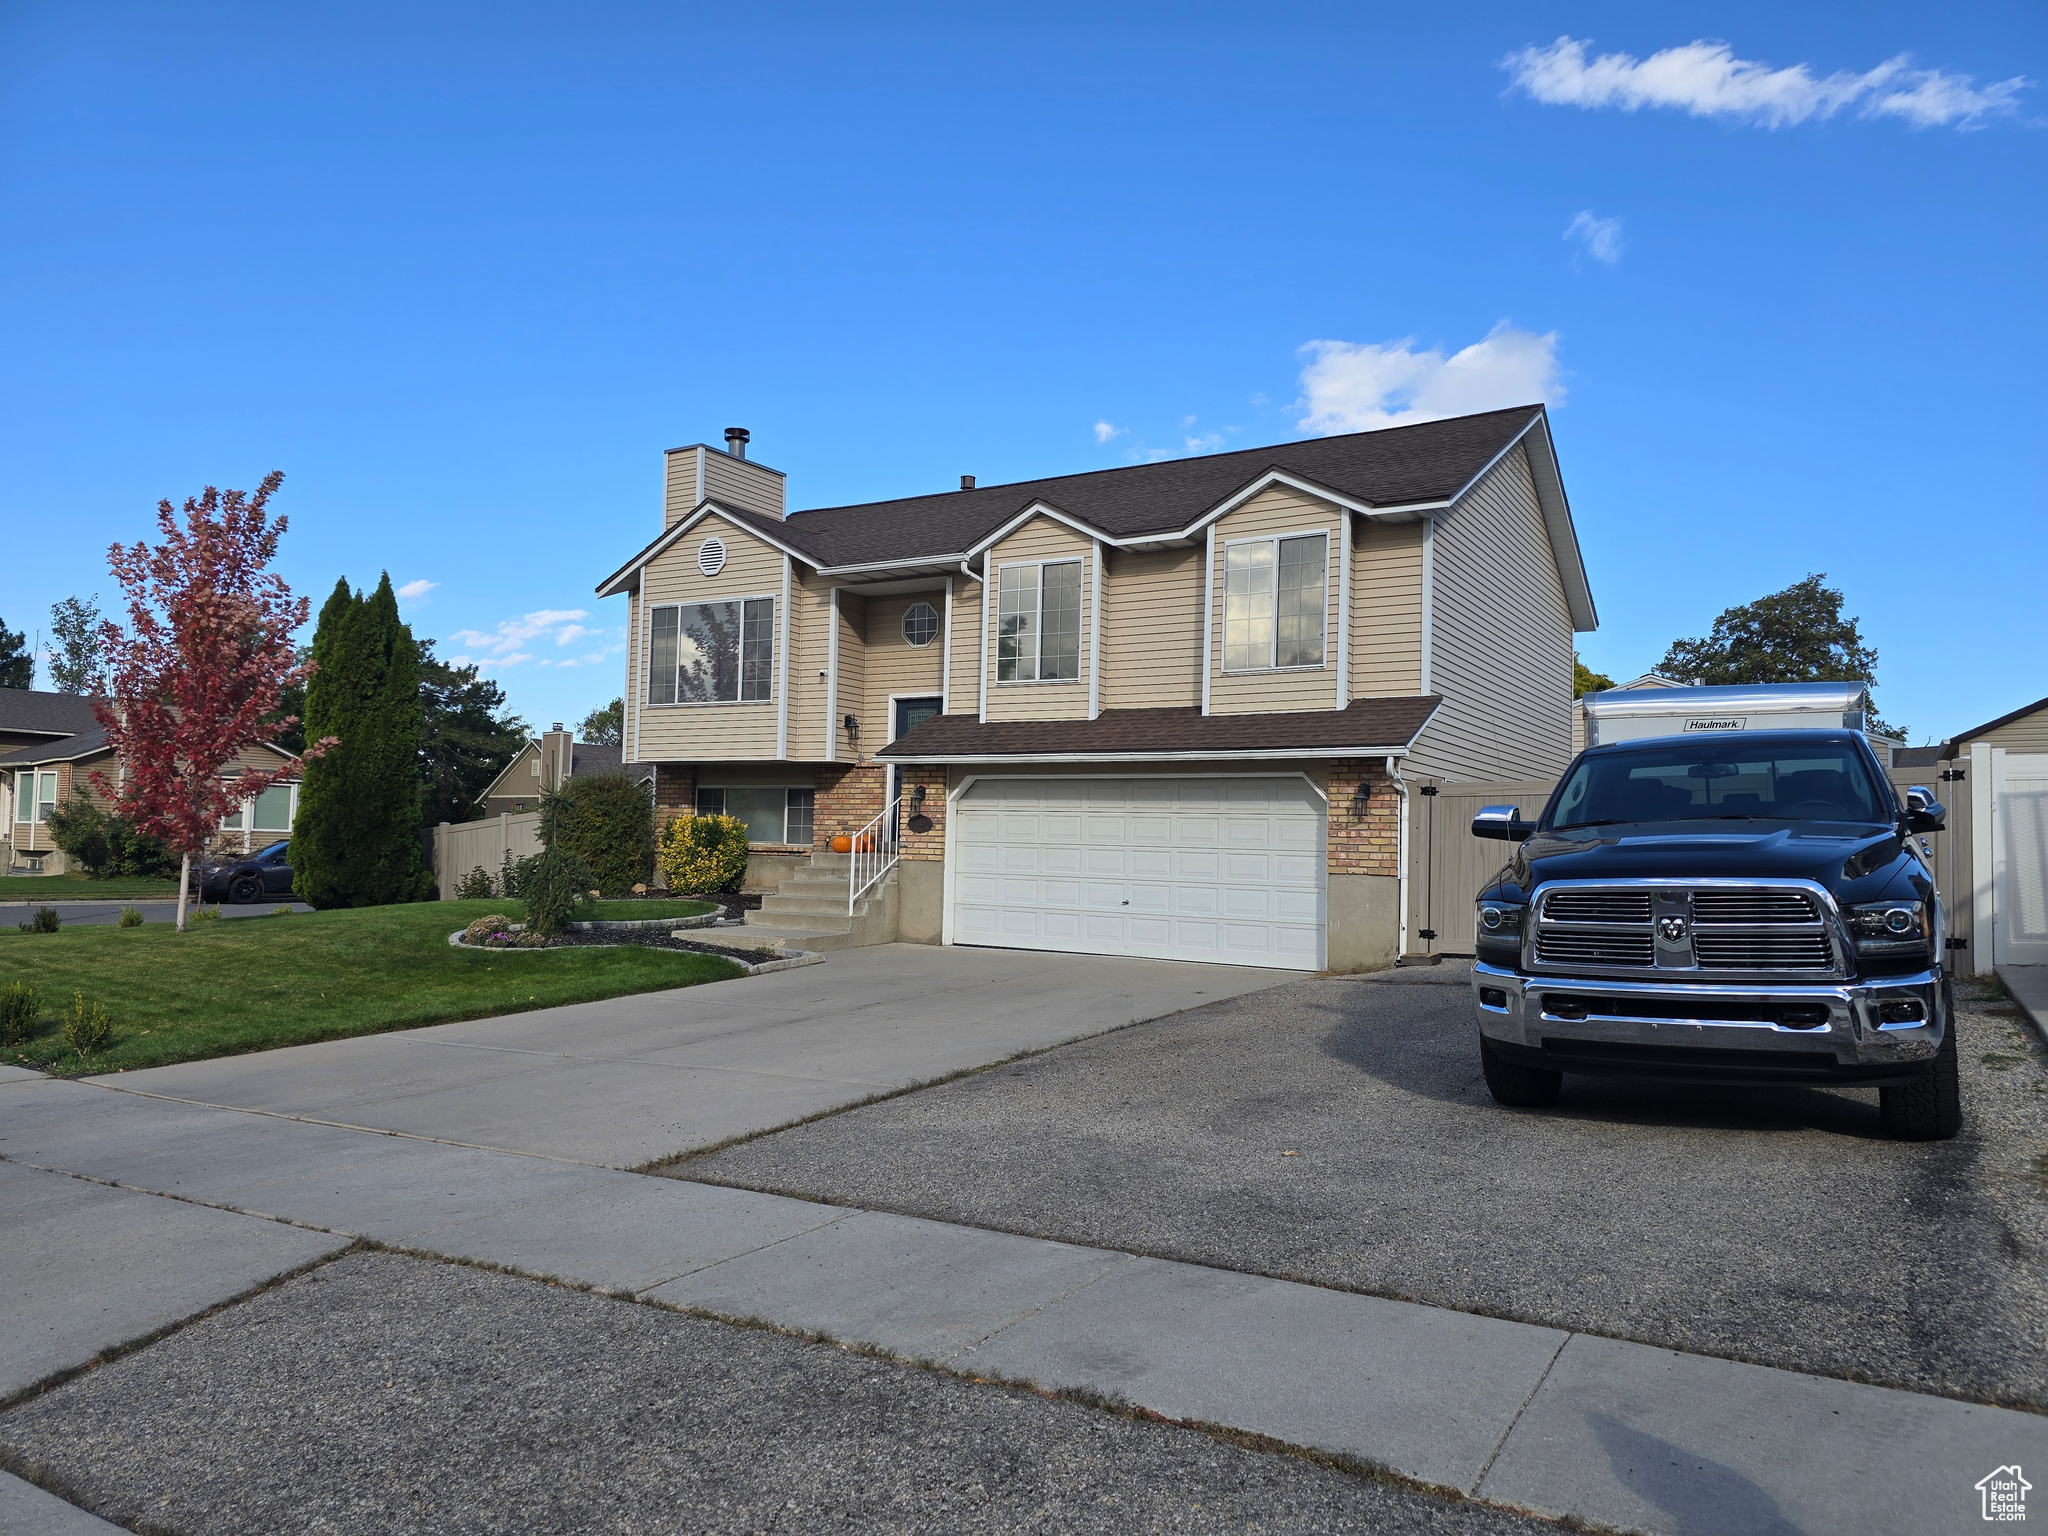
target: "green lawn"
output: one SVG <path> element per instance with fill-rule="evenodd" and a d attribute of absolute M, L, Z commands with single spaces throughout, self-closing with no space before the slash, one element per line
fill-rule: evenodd
<path fill-rule="evenodd" d="M 96 880 L 79 875 L 45 875 L 41 876 L 16 876 L 0 878 L 0 902 L 30 902 L 40 904 L 71 901 L 99 901 L 176 900 L 178 887 L 176 879 L 163 880 L 131 878 Z"/>
<path fill-rule="evenodd" d="M 497 912 L 520 917 L 518 903 L 467 900 L 202 923 L 181 936 L 170 924 L 78 926 L 52 934 L 24 934 L 0 925 L 0 984 L 28 981 L 41 991 L 44 1021 L 26 1043 L 0 1049 L 0 1063 L 45 1064 L 62 1075 L 152 1066 L 347 1036 L 497 1015 L 726 979 L 742 970 L 722 957 L 631 947 L 531 952 L 458 950 L 447 937 L 477 917 Z M 88 1061 L 77 1057 L 62 1037 L 61 1018 L 76 991 L 109 1010 L 113 1043 Z"/>

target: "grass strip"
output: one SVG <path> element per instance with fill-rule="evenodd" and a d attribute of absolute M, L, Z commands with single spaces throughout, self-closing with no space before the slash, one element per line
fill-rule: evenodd
<path fill-rule="evenodd" d="M 180 936 L 170 924 L 78 926 L 52 934 L 25 934 L 0 925 L 0 983 L 27 982 L 41 992 L 43 1020 L 26 1041 L 0 1049 L 0 1063 L 41 1066 L 64 1076 L 148 1067 L 338 1038 L 519 1012 L 728 979 L 742 974 L 742 967 L 719 956 L 633 946 L 528 951 L 455 949 L 447 937 L 477 917 L 507 911 L 503 901 L 440 902 L 200 923 Z M 106 1007 L 114 1024 L 111 1044 L 84 1059 L 71 1049 L 60 1026 L 76 992 Z"/>

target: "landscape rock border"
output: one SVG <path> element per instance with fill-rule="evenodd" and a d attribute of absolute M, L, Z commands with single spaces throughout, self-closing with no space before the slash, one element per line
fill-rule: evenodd
<path fill-rule="evenodd" d="M 585 932 L 614 928 L 641 928 L 666 926 L 672 930 L 720 926 L 719 914 L 707 913 L 694 918 L 662 919 L 603 920 L 565 925 L 570 929 Z M 820 963 L 827 957 L 821 952 L 789 949 L 774 959 L 748 963 L 729 954 L 720 956 L 741 965 L 746 975 L 753 976 Z M 449 935 L 450 947 L 501 954 L 540 953 L 557 952 L 546 949 L 518 949 L 466 943 L 463 937 L 465 929 L 459 929 Z M 525 924 L 510 924 L 507 931 L 522 932 Z M 586 945 L 573 948 L 628 947 L 624 945 Z M 716 953 L 708 949 L 695 952 Z"/>

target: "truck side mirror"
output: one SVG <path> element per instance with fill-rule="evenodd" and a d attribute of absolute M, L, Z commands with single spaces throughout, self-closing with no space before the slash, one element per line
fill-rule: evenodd
<path fill-rule="evenodd" d="M 1518 842 L 1529 838 L 1536 829 L 1535 824 L 1523 820 L 1516 805 L 1491 805 L 1482 807 L 1475 816 L 1471 825 L 1472 834 L 1477 838 Z"/>
<path fill-rule="evenodd" d="M 1906 790 L 1907 821 L 1909 833 L 1945 832 L 1946 808 L 1936 799 L 1932 790 L 1926 786 L 1911 786 Z"/>

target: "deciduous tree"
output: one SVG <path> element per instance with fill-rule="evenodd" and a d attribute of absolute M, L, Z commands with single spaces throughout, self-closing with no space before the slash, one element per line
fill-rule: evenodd
<path fill-rule="evenodd" d="M 429 828 L 442 821 L 461 822 L 480 816 L 480 797 L 528 741 L 526 722 L 505 710 L 506 696 L 496 683 L 480 676 L 476 665 L 453 666 L 434 657 L 432 639 L 419 641 L 422 718 L 419 752 L 424 824 Z"/>
<path fill-rule="evenodd" d="M 1595 672 L 1585 666 L 1574 652 L 1574 697 L 1581 697 L 1589 692 L 1602 691 L 1613 688 L 1614 680 L 1606 675 Z"/>
<path fill-rule="evenodd" d="M 53 689 L 75 695 L 97 695 L 104 690 L 103 669 L 99 631 L 102 618 L 95 593 L 92 598 L 67 597 L 51 608 L 51 644 L 43 648 Z"/>
<path fill-rule="evenodd" d="M 100 790 L 115 797 L 122 817 L 181 856 L 177 928 L 184 929 L 191 856 L 204 851 L 226 815 L 285 775 L 283 770 L 248 772 L 227 780 L 222 772 L 244 748 L 274 739 L 280 692 L 306 674 L 290 638 L 307 617 L 307 600 L 293 597 L 282 578 L 268 569 L 288 520 L 268 517 L 267 504 L 284 477 L 273 471 L 253 494 L 208 486 L 178 513 L 167 499 L 158 505 L 159 544 L 112 545 L 108 561 L 125 594 L 128 628 L 106 620 L 98 631 L 110 696 L 94 708 L 122 770 L 118 784 L 94 774 Z M 317 739 L 305 756 L 317 760 L 334 742 Z"/>
<path fill-rule="evenodd" d="M 624 720 L 623 697 L 618 697 L 605 706 L 590 711 L 583 719 L 578 728 L 578 737 L 587 743 L 606 745 L 621 745 Z"/>
<path fill-rule="evenodd" d="M 0 687 L 19 689 L 32 689 L 34 684 L 35 659 L 28 645 L 25 633 L 10 630 L 0 620 Z"/>

